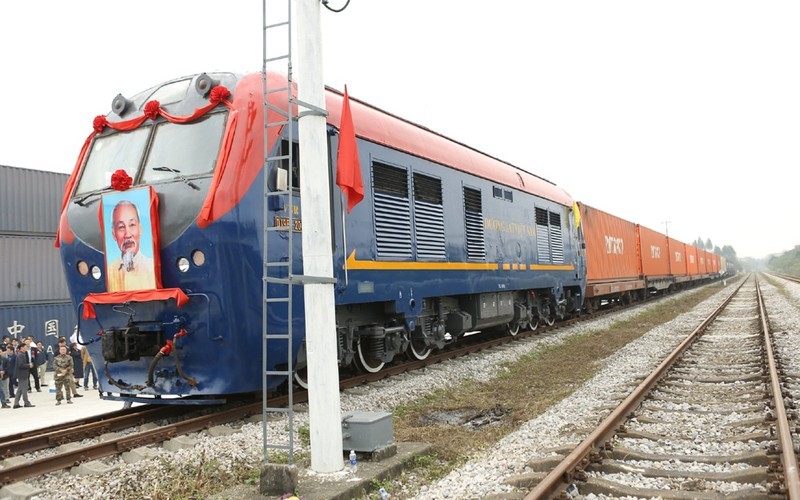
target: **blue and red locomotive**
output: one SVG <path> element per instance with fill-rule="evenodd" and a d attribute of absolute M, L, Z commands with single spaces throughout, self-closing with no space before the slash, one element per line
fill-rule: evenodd
<path fill-rule="evenodd" d="M 272 155 L 292 147 L 288 128 L 271 127 L 264 141 L 262 74 L 212 73 L 182 78 L 156 86 L 129 99 L 118 95 L 109 114 L 97 117 L 67 186 L 58 239 L 73 303 L 82 318 L 81 332 L 98 369 L 104 397 L 143 401 L 217 401 L 227 395 L 261 390 L 262 286 L 265 212 L 268 226 L 285 223 L 287 206 L 294 206 L 297 229 L 302 230 L 302 201 L 298 190 L 265 205 L 264 189 L 275 189 L 290 176 L 298 187 L 303 166 L 276 160 L 263 169 L 265 142 Z M 575 203 L 567 193 L 550 182 L 424 128 L 354 100 L 351 106 L 365 191 L 363 200 L 342 218 L 343 200 L 332 192 L 331 218 L 339 363 L 376 371 L 403 353 L 420 359 L 471 331 L 499 327 L 514 335 L 521 329 L 565 317 L 581 310 L 585 285 L 584 251 Z M 304 306 L 302 293 L 294 293 L 292 328 L 296 370 L 303 370 Z M 329 151 L 337 151 L 343 94 L 327 89 Z M 268 312 L 269 332 L 289 331 L 286 314 L 276 307 Z M 286 349 L 277 344 L 267 357 L 270 371 L 287 366 Z M 278 261 L 289 256 L 288 239 L 268 244 L 269 260 Z M 302 274 L 301 238 L 292 238 L 296 274 Z M 270 94 L 270 105 L 286 108 L 287 94 Z M 337 159 L 331 154 L 330 176 L 335 177 Z M 271 376 L 270 388 L 286 381 Z"/>

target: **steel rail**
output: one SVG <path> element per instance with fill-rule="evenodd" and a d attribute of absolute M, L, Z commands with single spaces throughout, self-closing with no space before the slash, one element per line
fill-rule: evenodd
<path fill-rule="evenodd" d="M 770 386 L 773 397 L 777 430 L 777 436 L 781 452 L 784 479 L 787 494 L 790 499 L 800 499 L 800 472 L 798 471 L 797 460 L 794 450 L 794 444 L 792 434 L 783 400 L 783 395 L 775 357 L 772 344 L 772 338 L 767 314 L 758 280 L 756 280 L 756 289 L 762 328 L 768 363 L 770 380 Z"/>
<path fill-rule="evenodd" d="M 531 491 L 525 496 L 525 500 L 552 498 L 564 491 L 573 481 L 577 469 L 588 464 L 589 456 L 603 446 L 615 434 L 617 427 L 621 424 L 638 408 L 640 404 L 655 385 L 680 357 L 683 353 L 706 329 L 724 309 L 739 291 L 747 280 L 743 280 L 721 305 L 716 309 L 691 333 L 681 343 L 606 419 L 562 461 Z"/>
<path fill-rule="evenodd" d="M 771 272 L 766 273 L 794 283 L 800 283 L 800 278 L 791 275 L 779 273 Z"/>
<path fill-rule="evenodd" d="M 117 410 L 99 415 L 91 416 L 70 421 L 56 424 L 49 426 L 7 435 L 0 437 L 0 451 L 9 443 L 42 434 L 47 434 L 88 424 L 131 414 L 132 413 L 140 413 L 150 409 L 146 406 L 139 406 L 126 409 Z"/>
<path fill-rule="evenodd" d="M 112 432 L 183 413 L 187 413 L 191 408 L 176 406 L 166 406 L 162 407 L 138 407 L 130 409 L 138 411 L 120 410 L 109 414 L 105 414 L 96 419 L 80 420 L 67 423 L 36 431 L 17 434 L 0 443 L 0 457 L 5 458 L 33 452 L 67 443 L 99 436 L 105 433 Z"/>
<path fill-rule="evenodd" d="M 85 462 L 129 451 L 135 448 L 164 441 L 179 435 L 195 432 L 217 425 L 240 419 L 252 414 L 261 412 L 263 405 L 260 401 L 212 414 L 204 415 L 154 429 L 125 436 L 92 445 L 84 446 L 79 449 L 62 453 L 23 464 L 6 467 L 0 471 L 0 485 L 6 485 L 43 474 L 78 465 Z"/>

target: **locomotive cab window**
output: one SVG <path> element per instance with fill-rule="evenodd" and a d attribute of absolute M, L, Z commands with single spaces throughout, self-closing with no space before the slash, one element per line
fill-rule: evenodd
<path fill-rule="evenodd" d="M 152 183 L 173 178 L 198 176 L 211 173 L 214 169 L 217 159 L 225 126 L 226 113 L 214 113 L 188 124 L 176 124 L 165 122 L 156 125 L 141 182 Z"/>
<path fill-rule="evenodd" d="M 288 189 L 289 183 L 289 141 L 283 139 L 275 156 L 286 157 L 272 162 L 277 165 L 270 170 L 269 188 L 274 191 L 282 191 Z M 300 189 L 299 144 L 293 141 L 291 152 L 292 159 L 291 172 L 292 176 L 291 181 L 293 190 L 297 191 Z"/>
<path fill-rule="evenodd" d="M 124 169 L 131 178 L 135 178 L 146 146 L 151 127 L 145 126 L 132 131 L 97 137 L 93 143 L 75 192 L 76 196 L 100 190 L 111 189 L 111 175 L 118 169 Z"/>

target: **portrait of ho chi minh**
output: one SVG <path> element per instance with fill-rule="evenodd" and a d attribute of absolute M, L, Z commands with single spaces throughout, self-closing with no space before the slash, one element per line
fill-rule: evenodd
<path fill-rule="evenodd" d="M 107 222 L 106 243 L 106 280 L 108 292 L 144 290 L 157 288 L 154 259 L 146 253 L 153 254 L 152 236 L 145 228 L 150 227 L 149 220 L 143 221 L 140 213 L 149 216 L 148 204 L 136 203 L 140 200 L 130 200 L 131 196 L 113 203 L 110 218 L 106 218 Z M 135 194 L 129 191 L 125 194 Z"/>

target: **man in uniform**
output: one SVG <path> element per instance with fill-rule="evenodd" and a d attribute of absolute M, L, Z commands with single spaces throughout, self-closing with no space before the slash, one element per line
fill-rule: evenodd
<path fill-rule="evenodd" d="M 153 259 L 144 255 L 141 251 L 140 244 L 141 229 L 138 209 L 131 201 L 122 200 L 115 207 L 112 213 L 112 232 L 121 252 L 121 256 L 110 263 L 107 272 L 107 284 L 108 292 L 112 292 L 149 289 L 155 289 L 156 285 Z"/>
<path fill-rule="evenodd" d="M 75 394 L 74 389 L 74 381 L 73 374 L 74 370 L 73 359 L 67 352 L 67 347 L 63 344 L 59 349 L 59 355 L 55 357 L 53 362 L 55 386 L 56 390 L 56 405 L 60 405 L 63 398 L 62 391 L 65 387 L 67 403 L 72 405 L 72 395 Z"/>
<path fill-rule="evenodd" d="M 83 396 L 77 392 L 77 387 L 75 382 L 74 375 L 66 378 L 69 380 L 65 381 L 70 384 L 70 388 L 74 397 L 78 398 Z M 67 346 L 65 337 L 60 337 L 58 340 L 58 346 L 59 352 L 62 347 L 66 350 L 66 354 L 71 357 L 71 352 Z M 73 372 L 74 370 L 74 360 L 73 362 Z"/>

